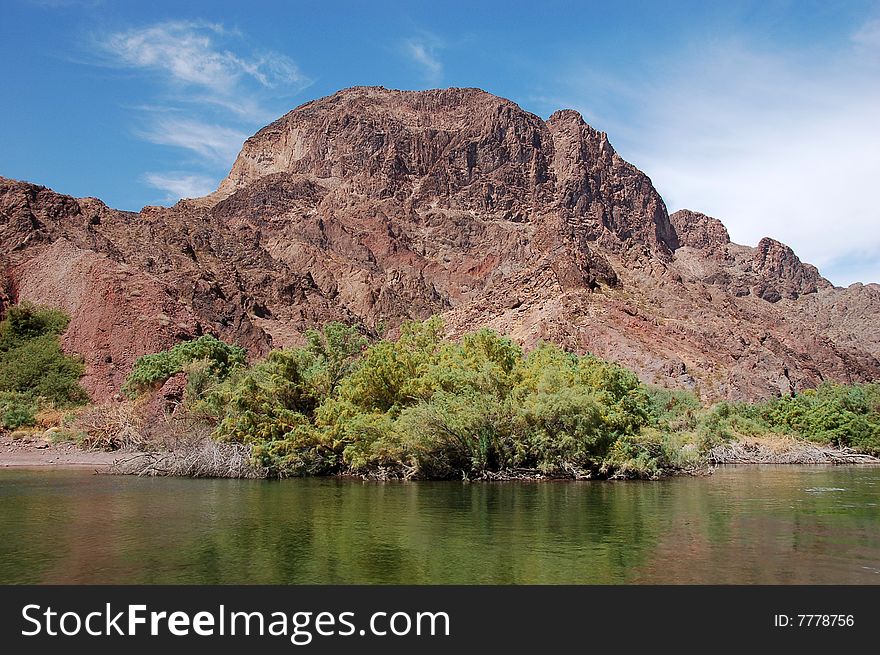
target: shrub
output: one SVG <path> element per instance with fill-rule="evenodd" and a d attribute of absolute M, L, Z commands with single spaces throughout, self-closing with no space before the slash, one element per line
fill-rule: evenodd
<path fill-rule="evenodd" d="M 9 307 L 6 318 L 0 324 L 0 352 L 8 351 L 31 339 L 46 335 L 60 335 L 65 331 L 69 323 L 69 318 L 63 311 L 45 307 L 41 307 L 26 301 L 16 305 Z"/>
<path fill-rule="evenodd" d="M 527 354 L 511 340 L 486 329 L 464 335 L 459 342 L 442 338 L 443 323 L 437 318 L 402 325 L 398 340 L 382 340 L 369 346 L 356 330 L 337 323 L 307 334 L 305 347 L 274 352 L 248 369 L 241 368 L 206 393 L 195 405 L 216 422 L 215 437 L 252 445 L 259 464 L 279 476 L 344 471 L 367 473 L 379 470 L 399 476 L 466 477 L 514 468 L 530 468 L 554 474 L 599 469 L 618 439 L 638 434 L 651 418 L 652 404 L 645 387 L 626 369 L 591 356 L 579 357 L 547 343 Z"/>
<path fill-rule="evenodd" d="M 842 385 L 826 381 L 815 390 L 805 391 L 794 396 L 777 399 L 757 406 L 754 410 L 771 429 L 793 431 L 805 438 L 815 442 L 853 448 L 870 453 L 880 453 L 880 384 Z"/>
<path fill-rule="evenodd" d="M 421 402 L 404 410 L 395 423 L 401 449 L 422 475 L 435 478 L 457 477 L 500 470 L 514 465 L 516 458 L 511 438 L 512 424 L 510 413 L 505 404 L 492 395 L 471 390 L 462 393 L 436 392 L 429 401 Z"/>
<path fill-rule="evenodd" d="M 401 328 L 401 334 L 397 341 L 382 340 L 367 349 L 357 367 L 339 384 L 339 395 L 363 411 L 388 412 L 395 416 L 405 407 L 429 398 L 435 387 L 435 381 L 428 374 L 440 359 L 442 323 L 437 317 L 427 321 L 406 323 Z"/>
<path fill-rule="evenodd" d="M 90 406 L 86 408 L 69 422 L 68 434 L 72 435 L 84 448 L 111 451 L 126 447 L 130 449 L 141 448 L 144 444 L 142 419 L 131 402 Z"/>
<path fill-rule="evenodd" d="M 0 428 L 11 431 L 23 427 L 35 426 L 38 404 L 33 396 L 16 392 L 0 391 Z"/>
<path fill-rule="evenodd" d="M 206 371 L 219 380 L 223 380 L 237 367 L 243 366 L 246 362 L 246 350 L 236 345 L 230 345 L 210 335 L 204 335 L 195 339 L 182 342 L 163 352 L 144 355 L 136 360 L 130 374 L 123 385 L 123 391 L 130 396 L 134 396 L 161 385 L 174 375 L 184 371 L 186 367 L 194 362 L 201 361 L 206 362 Z"/>
<path fill-rule="evenodd" d="M 339 383 L 357 368 L 359 359 L 367 344 L 367 339 L 354 327 L 338 322 L 331 322 L 321 330 L 309 330 L 305 333 L 306 343 L 304 352 L 311 357 L 308 365 L 311 369 L 306 375 L 315 391 L 324 398 L 334 392 Z"/>
<path fill-rule="evenodd" d="M 21 341 L 10 350 L 0 354 L 0 389 L 31 394 L 45 399 L 58 406 L 78 405 L 87 401 L 87 395 L 78 382 L 85 369 L 81 359 L 65 355 L 62 350 L 57 336 L 53 334 L 44 334 Z"/>
<path fill-rule="evenodd" d="M 486 329 L 468 334 L 457 341 L 442 338 L 443 324 L 438 319 L 402 325 L 399 340 L 381 340 L 369 346 L 357 330 L 337 323 L 307 334 L 304 347 L 273 352 L 250 367 L 235 367 L 223 382 L 212 383 L 205 359 L 189 366 L 189 402 L 215 423 L 214 437 L 247 445 L 254 453 L 255 465 L 278 476 L 347 472 L 381 477 L 491 477 L 497 472 L 526 469 L 552 475 L 627 477 L 655 477 L 668 470 L 697 468 L 711 447 L 740 436 L 795 429 L 807 437 L 870 449 L 876 444 L 880 393 L 875 385 L 827 388 L 757 405 L 720 403 L 705 409 L 693 393 L 646 388 L 630 370 L 590 355 L 578 356 L 552 344 L 542 344 L 527 353 L 511 340 Z"/>
<path fill-rule="evenodd" d="M 30 397 L 36 403 L 42 402 L 61 407 L 80 405 L 88 400 L 87 392 L 78 383 L 85 369 L 81 358 L 65 355 L 61 348 L 59 336 L 67 327 L 69 320 L 65 314 L 57 310 L 39 307 L 29 303 L 23 303 L 10 308 L 6 319 L 0 322 L 0 392 L 11 392 Z"/>

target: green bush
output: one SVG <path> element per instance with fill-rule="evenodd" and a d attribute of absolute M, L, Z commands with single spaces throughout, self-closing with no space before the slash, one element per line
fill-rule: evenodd
<path fill-rule="evenodd" d="M 755 410 L 763 421 L 772 429 L 779 431 L 792 431 L 809 440 L 824 444 L 831 444 L 841 447 L 849 447 L 868 453 L 880 454 L 880 384 L 843 385 L 827 382 L 812 390 L 808 390 L 791 397 L 784 397 L 757 406 Z"/>
<path fill-rule="evenodd" d="M 59 336 L 67 327 L 69 319 L 63 312 L 26 303 L 22 303 L 9 308 L 6 319 L 0 322 L 0 392 L 9 392 L 32 399 L 34 403 L 44 402 L 56 407 L 64 407 L 84 404 L 88 399 L 87 393 L 78 383 L 85 369 L 81 358 L 65 355 L 61 348 Z"/>
<path fill-rule="evenodd" d="M 608 469 L 609 452 L 618 439 L 637 434 L 650 421 L 651 404 L 647 391 L 631 371 L 591 356 L 579 357 L 547 343 L 526 354 L 511 340 L 486 329 L 464 335 L 459 342 L 442 338 L 443 323 L 438 318 L 402 325 L 398 340 L 382 340 L 365 348 L 366 342 L 355 330 L 336 323 L 308 334 L 305 347 L 274 352 L 248 369 L 240 368 L 193 405 L 216 421 L 215 437 L 254 445 L 260 464 L 279 476 L 344 471 L 367 473 L 375 470 L 428 477 L 469 477 L 512 468 L 536 469 L 551 474 Z"/>
<path fill-rule="evenodd" d="M 9 307 L 6 318 L 0 324 L 0 352 L 8 351 L 31 339 L 46 335 L 61 335 L 66 329 L 69 323 L 69 318 L 63 311 L 45 307 L 41 307 L 26 301 L 16 305 Z"/>
<path fill-rule="evenodd" d="M 44 398 L 60 407 L 81 404 L 87 401 L 87 395 L 78 382 L 85 370 L 84 364 L 80 359 L 68 356 L 63 353 L 57 336 L 53 334 L 44 334 L 20 342 L 9 351 L 0 352 L 0 389 L 8 391 L 27 393 Z"/>
<path fill-rule="evenodd" d="M 230 345 L 210 335 L 204 335 L 195 339 L 182 342 L 163 352 L 143 355 L 135 361 L 132 371 L 123 385 L 123 391 L 130 396 L 134 396 L 161 385 L 175 374 L 182 372 L 190 365 L 200 361 L 205 363 L 204 372 L 211 375 L 218 381 L 226 378 L 236 367 L 243 366 L 246 362 L 246 350 L 236 345 Z"/>
<path fill-rule="evenodd" d="M 405 409 L 393 424 L 393 430 L 399 437 L 398 448 L 407 455 L 406 461 L 412 463 L 424 476 L 435 478 L 459 477 L 463 474 L 476 475 L 489 471 L 496 471 L 516 465 L 517 458 L 513 444 L 512 416 L 507 405 L 491 395 L 471 390 L 456 394 L 444 391 L 437 391 L 429 401 L 424 401 Z M 378 441 L 383 450 L 393 452 L 394 443 L 387 439 Z"/>
<path fill-rule="evenodd" d="M 0 428 L 7 430 L 14 430 L 23 427 L 34 426 L 39 404 L 33 396 L 16 392 L 0 391 Z"/>
<path fill-rule="evenodd" d="M 402 325 L 398 340 L 384 339 L 369 345 L 356 329 L 335 322 L 308 334 L 303 347 L 276 351 L 247 368 L 230 356 L 221 380 L 212 359 L 168 353 L 142 358 L 131 381 L 149 385 L 182 368 L 188 372 L 187 401 L 192 409 L 215 423 L 215 438 L 252 445 L 256 464 L 279 476 L 343 473 L 441 478 L 489 476 L 495 472 L 525 469 L 555 475 L 653 478 L 670 471 L 699 467 L 709 449 L 738 437 L 778 431 L 796 432 L 808 438 L 870 450 L 876 447 L 880 395 L 875 384 L 852 387 L 823 386 L 817 391 L 757 405 L 721 403 L 705 408 L 693 393 L 648 388 L 629 370 L 591 355 L 579 356 L 547 343 L 526 352 L 511 340 L 489 330 L 479 330 L 454 341 L 443 337 L 443 323 L 437 318 Z"/>

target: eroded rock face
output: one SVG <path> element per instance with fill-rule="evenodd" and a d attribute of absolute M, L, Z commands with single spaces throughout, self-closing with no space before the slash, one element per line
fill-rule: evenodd
<path fill-rule="evenodd" d="M 726 229 L 719 220 L 691 210 L 679 210 L 670 217 L 679 239 L 681 249 L 676 254 L 681 268 L 685 269 L 691 277 L 712 285 L 719 286 L 736 296 L 752 295 L 774 304 L 784 298 L 793 300 L 833 286 L 821 276 L 815 266 L 801 262 L 789 246 L 768 237 L 763 238 L 754 249 L 731 243 Z"/>
<path fill-rule="evenodd" d="M 704 252 L 719 256 L 723 259 L 727 259 L 727 248 L 731 241 L 728 232 L 722 222 L 699 212 L 684 209 L 670 214 L 670 221 L 675 231 L 679 246 L 692 247 Z"/>
<path fill-rule="evenodd" d="M 543 338 L 623 362 L 649 382 L 695 388 L 708 397 L 751 398 L 791 392 L 829 378 L 850 381 L 874 379 L 880 374 L 876 342 L 862 338 L 880 318 L 876 292 L 835 289 L 784 245 L 766 238 L 755 248 L 733 245 L 721 221 L 685 209 L 670 216 L 648 177 L 620 158 L 604 135 L 571 110 L 559 111 L 545 121 L 510 102 L 474 88 L 402 93 L 381 88 L 354 88 L 302 105 L 247 140 L 230 173 L 214 194 L 166 208 L 148 207 L 136 214 L 112 210 L 96 199 L 74 199 L 31 184 L 0 179 L 0 308 L 23 298 L 64 307 L 73 317 L 64 347 L 84 354 L 88 363 L 87 387 L 97 399 L 113 395 L 137 356 L 206 332 L 246 345 L 255 357 L 273 346 L 298 344 L 305 329 L 332 320 L 363 323 L 367 331 L 441 313 L 453 334 L 487 325 L 511 334 L 530 347 Z"/>
<path fill-rule="evenodd" d="M 791 248 L 773 239 L 765 237 L 756 246 L 753 266 L 759 281 L 754 294 L 771 302 L 777 302 L 780 298 L 796 299 L 802 295 L 814 293 L 821 287 L 827 287 L 831 285 L 820 276 L 818 271 L 814 266 L 802 263 Z"/>

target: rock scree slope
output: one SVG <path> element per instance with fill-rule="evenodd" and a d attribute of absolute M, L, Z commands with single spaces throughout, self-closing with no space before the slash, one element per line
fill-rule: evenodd
<path fill-rule="evenodd" d="M 304 330 L 331 320 L 362 323 L 367 330 L 392 329 L 404 320 L 442 315 L 452 336 L 484 325 L 507 333 L 529 346 L 545 340 L 621 362 L 650 383 L 698 389 L 705 398 L 752 399 L 793 392 L 828 379 L 849 382 L 880 379 L 880 286 L 873 284 L 836 288 L 785 245 L 767 237 L 754 247 L 733 244 L 721 221 L 686 209 L 670 214 L 648 177 L 617 154 L 605 134 L 588 126 L 576 111 L 560 110 L 545 121 L 509 101 L 475 88 L 410 92 L 358 86 L 300 106 L 249 138 L 217 192 L 168 207 L 146 207 L 138 213 L 113 210 L 94 198 L 75 199 L 34 184 L 0 178 L 0 315 L 9 304 L 24 299 L 65 308 L 73 317 L 63 345 L 87 359 L 86 387 L 97 401 L 117 393 L 135 358 L 206 332 L 246 346 L 253 355 L 300 342 Z"/>

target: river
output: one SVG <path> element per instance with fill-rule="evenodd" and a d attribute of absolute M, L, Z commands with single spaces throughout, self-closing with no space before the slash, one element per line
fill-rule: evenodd
<path fill-rule="evenodd" d="M 880 584 L 880 468 L 836 467 L 725 467 L 708 477 L 684 477 L 655 482 L 462 483 L 458 482 L 377 483 L 334 479 L 269 481 L 115 477 L 75 470 L 0 470 L 0 583 L 346 583 L 481 584 L 730 583 L 739 584 L 850 583 Z"/>

